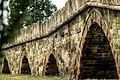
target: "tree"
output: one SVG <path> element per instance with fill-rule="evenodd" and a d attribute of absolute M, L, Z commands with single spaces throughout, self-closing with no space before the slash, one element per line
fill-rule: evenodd
<path fill-rule="evenodd" d="M 8 6 L 4 8 L 5 3 L 6 5 L 5 1 L 8 2 L 8 0 L 2 0 L 0 4 L 1 13 L 0 18 L 1 16 L 0 21 L 0 27 L 2 28 L 0 32 L 0 37 L 1 35 L 0 40 L 0 52 L 1 50 L 1 49 L 4 43 L 7 43 L 13 40 L 19 32 L 20 28 L 24 27 L 23 26 L 23 20 L 24 20 L 26 15 L 26 11 L 28 7 L 30 0 L 10 0 L 9 3 L 9 9 Z M 5 20 L 4 14 L 3 14 L 5 10 L 11 15 L 7 16 L 8 24 L 9 25 L 5 25 L 5 21 L 4 18 Z M 1 56 L 1 52 L 0 54 Z"/>
<path fill-rule="evenodd" d="M 31 0 L 10 0 L 9 5 L 10 11 L 10 15 L 8 20 L 9 28 L 5 29 L 7 31 L 5 31 L 7 35 L 6 38 L 7 36 L 7 42 L 9 42 L 13 40 L 14 38 L 14 36 L 15 38 L 17 34 L 18 35 L 21 27 L 22 29 L 23 27 L 24 22 L 23 22 L 26 18 L 26 11 L 29 5 L 30 1 Z"/>
<path fill-rule="evenodd" d="M 17 35 L 20 34 L 20 28 L 22 28 L 25 26 L 23 25 L 28 25 L 33 23 L 39 20 L 40 21 L 47 19 L 53 12 L 57 10 L 56 6 L 52 4 L 50 0 L 7 0 L 2 0 L 0 4 L 0 8 L 2 12 L 2 14 L 0 16 L 1 17 L 0 20 L 0 26 L 2 26 L 2 29 L 0 31 L 0 52 L 3 45 L 4 44 L 10 42 L 12 42 Z M 8 24 L 9 25 L 5 25 L 4 22 L 4 16 L 3 18 L 4 9 L 9 13 L 9 16 L 7 16 Z M 9 2 L 9 7 L 4 8 L 4 7 L 4 1 L 8 1 L 6 2 L 10 1 Z"/>
<path fill-rule="evenodd" d="M 31 0 L 30 4 L 28 8 L 28 16 L 32 19 L 30 19 L 32 23 L 34 23 L 38 21 L 42 21 L 49 18 L 50 15 L 57 10 L 57 9 L 56 5 L 52 4 L 51 1 L 52 0 Z M 30 21 L 29 20 L 29 22 L 30 22 Z M 29 23 L 28 22 L 28 24 L 29 24 Z"/>
<path fill-rule="evenodd" d="M 0 16 L 0 47 L 2 42 L 1 39 L 2 35 L 1 37 L 2 34 L 2 30 L 4 29 L 2 29 L 4 24 L 3 21 L 3 12 L 4 8 L 3 7 L 3 2 L 5 1 L 1 1 L 0 6 L 1 13 Z M 0 54 L 1 57 L 3 55 L 1 54 Z M 0 61 L 0 63 L 1 63 L 1 62 Z"/>

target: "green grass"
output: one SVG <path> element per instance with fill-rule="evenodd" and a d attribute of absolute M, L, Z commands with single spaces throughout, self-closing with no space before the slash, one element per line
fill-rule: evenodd
<path fill-rule="evenodd" d="M 0 75 L 0 80 L 68 80 L 68 79 L 57 76 L 52 76 L 42 77 L 38 76 L 26 75 L 7 75 L 3 74 L 5 75 Z"/>

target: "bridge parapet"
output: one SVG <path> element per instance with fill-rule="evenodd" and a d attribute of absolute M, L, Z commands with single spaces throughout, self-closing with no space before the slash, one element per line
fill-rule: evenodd
<path fill-rule="evenodd" d="M 65 5 L 65 7 L 64 7 L 51 15 L 50 19 L 42 22 L 39 22 L 39 21 L 31 25 L 27 28 L 23 29 L 21 29 L 21 35 L 19 35 L 19 36 L 15 38 L 15 42 L 14 43 L 6 44 L 2 47 L 4 48 L 8 48 L 8 47 L 24 43 L 34 40 L 41 38 L 46 37 L 53 33 L 58 29 L 70 21 L 75 17 L 81 12 L 85 9 L 89 7 L 89 6 L 96 7 L 111 8 L 111 9 L 120 10 L 120 1 L 118 0 L 68 0 Z"/>

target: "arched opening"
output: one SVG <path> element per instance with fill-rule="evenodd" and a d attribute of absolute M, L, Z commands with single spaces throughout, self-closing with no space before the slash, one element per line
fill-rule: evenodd
<path fill-rule="evenodd" d="M 25 55 L 22 61 L 21 74 L 31 74 L 31 70 L 29 65 L 28 60 Z"/>
<path fill-rule="evenodd" d="M 4 74 L 10 74 L 10 72 L 7 59 L 5 57 L 4 61 L 3 65 L 4 63 L 3 67 L 2 72 Z"/>
<path fill-rule="evenodd" d="M 46 70 L 45 75 L 59 75 L 58 67 L 57 66 L 55 58 L 53 54 L 51 54 L 49 58 L 48 62 L 46 66 Z"/>
<path fill-rule="evenodd" d="M 105 35 L 101 27 L 100 27 L 96 24 L 92 24 L 87 34 L 85 43 L 84 44 L 82 52 L 82 56 L 80 62 L 81 62 L 80 71 L 80 79 L 86 79 L 90 78 L 91 80 L 91 78 L 104 79 L 118 79 L 117 71 L 115 61 L 113 57 L 112 52 L 110 47 L 109 42 L 105 36 Z"/>

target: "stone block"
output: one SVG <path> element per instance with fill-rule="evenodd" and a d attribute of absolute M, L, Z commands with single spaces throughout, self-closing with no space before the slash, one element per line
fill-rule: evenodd
<path fill-rule="evenodd" d="M 40 22 L 39 25 L 40 37 L 42 36 L 42 22 Z"/>
<path fill-rule="evenodd" d="M 72 10 L 73 10 L 72 14 L 73 14 L 78 10 L 77 1 L 78 0 L 71 0 L 72 6 Z"/>
<path fill-rule="evenodd" d="M 61 10 L 61 22 L 63 23 L 65 20 L 65 8 L 64 6 Z"/>
<path fill-rule="evenodd" d="M 118 36 L 118 39 L 120 39 L 120 33 Z"/>
<path fill-rule="evenodd" d="M 73 14 L 73 8 L 72 4 L 73 4 L 71 0 L 68 0 L 68 7 L 69 11 L 68 9 L 69 15 L 69 19 Z"/>
<path fill-rule="evenodd" d="M 118 61 L 120 67 L 120 55 L 118 55 Z"/>
<path fill-rule="evenodd" d="M 49 27 L 49 21 L 47 19 L 45 22 L 45 35 L 48 31 Z"/>
<path fill-rule="evenodd" d="M 44 25 L 43 27 L 44 22 L 42 22 L 41 25 L 41 36 L 43 36 L 44 30 Z"/>
<path fill-rule="evenodd" d="M 114 1 L 114 5 L 120 5 L 120 1 L 118 0 L 112 0 Z"/>
<path fill-rule="evenodd" d="M 57 12 L 55 12 L 52 18 L 53 20 L 53 26 L 51 27 L 55 27 L 57 23 Z"/>
<path fill-rule="evenodd" d="M 33 29 L 34 33 L 34 37 L 35 39 L 37 32 L 36 34 L 37 30 L 37 23 L 34 23 L 33 27 L 34 31 Z"/>
<path fill-rule="evenodd" d="M 113 35 L 117 35 L 118 34 L 118 30 L 117 29 L 113 29 Z"/>
<path fill-rule="evenodd" d="M 41 37 L 37 35 L 40 35 L 40 24 L 39 20 L 36 24 L 36 28 L 37 26 L 36 30 L 37 28 L 36 33 L 37 37 Z"/>
<path fill-rule="evenodd" d="M 50 17 L 49 21 L 49 25 L 51 26 L 48 27 L 52 27 L 53 25 L 53 13 Z"/>
<path fill-rule="evenodd" d="M 60 25 L 61 21 L 61 17 L 62 13 L 61 15 L 61 10 L 58 10 L 56 13 L 56 25 Z"/>
<path fill-rule="evenodd" d="M 45 23 L 45 21 L 43 21 L 42 24 L 42 36 L 43 36 L 46 30 Z"/>
<path fill-rule="evenodd" d="M 76 0 L 77 2 L 78 8 L 79 8 L 83 5 L 85 4 L 86 0 Z"/>
<path fill-rule="evenodd" d="M 91 2 L 98 2 L 100 0 L 88 0 Z"/>
<path fill-rule="evenodd" d="M 65 22 L 69 17 L 69 2 L 66 2 L 65 7 Z"/>
<path fill-rule="evenodd" d="M 112 5 L 114 4 L 113 0 L 109 0 L 109 4 Z"/>

